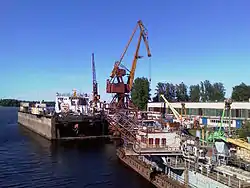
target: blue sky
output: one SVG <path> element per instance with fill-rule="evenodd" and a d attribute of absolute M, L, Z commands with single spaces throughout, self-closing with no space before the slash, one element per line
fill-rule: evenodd
<path fill-rule="evenodd" d="M 149 76 L 149 61 L 151 65 L 152 87 L 153 91 L 157 82 L 163 81 L 175 83 L 183 82 L 189 85 L 198 83 L 202 80 L 208 79 L 212 82 L 220 81 L 224 83 L 227 90 L 227 97 L 231 94 L 232 86 L 244 82 L 249 84 L 250 80 L 249 74 L 250 66 L 250 0 L 212 0 L 208 1 L 194 0 L 158 0 L 154 1 L 136 0 L 119 1 L 115 0 L 77 0 L 73 1 L 63 0 L 56 0 L 52 1 L 46 0 L 37 1 L 29 0 L 9 0 L 0 2 L 0 21 L 1 25 L 0 34 L 0 98 L 14 98 L 32 100 L 54 100 L 56 92 L 68 92 L 75 88 L 81 91 L 91 92 L 92 88 L 91 61 L 91 53 L 95 52 L 97 78 L 101 97 L 106 100 L 111 98 L 110 94 L 105 94 L 105 83 L 111 72 L 114 62 L 118 60 L 127 42 L 138 19 L 143 21 L 149 32 L 149 40 L 152 56 L 150 60 L 146 56 L 144 45 L 142 45 L 141 54 L 146 57 L 138 62 L 136 76 Z M 124 60 L 124 64 L 130 68 L 135 48 L 136 39 Z"/>

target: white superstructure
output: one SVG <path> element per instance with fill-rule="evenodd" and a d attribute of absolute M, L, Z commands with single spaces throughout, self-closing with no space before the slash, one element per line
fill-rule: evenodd
<path fill-rule="evenodd" d="M 61 94 L 57 93 L 56 97 L 55 108 L 55 112 L 58 113 L 66 113 L 70 112 L 87 115 L 89 112 L 89 95 L 84 93 L 84 94 L 79 93 L 79 94 L 74 91 L 73 94 Z"/>

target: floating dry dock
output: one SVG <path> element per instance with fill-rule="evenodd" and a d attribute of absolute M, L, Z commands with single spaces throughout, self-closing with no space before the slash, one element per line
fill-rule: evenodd
<path fill-rule="evenodd" d="M 58 137 L 55 122 L 55 118 L 51 116 L 52 117 L 46 116 L 39 116 L 29 113 L 27 113 L 19 111 L 18 114 L 18 123 L 29 129 L 34 132 L 50 140 L 57 139 L 58 139 Z"/>
<path fill-rule="evenodd" d="M 18 111 L 18 123 L 23 126 L 36 133 L 50 140 L 66 140 L 83 139 L 104 138 L 109 137 L 108 132 L 108 128 L 107 124 L 104 119 L 100 116 L 82 116 L 71 118 L 60 119 L 56 116 L 39 116 L 34 114 Z M 75 125 L 79 126 L 78 127 L 78 134 L 76 134 Z"/>

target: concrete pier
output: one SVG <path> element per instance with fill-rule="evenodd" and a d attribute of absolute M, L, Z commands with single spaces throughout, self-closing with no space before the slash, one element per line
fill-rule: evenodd
<path fill-rule="evenodd" d="M 29 129 L 34 132 L 50 140 L 57 139 L 56 136 L 56 134 L 55 121 L 53 117 L 46 117 L 42 116 L 40 117 L 36 115 L 19 111 L 18 114 L 18 123 Z"/>

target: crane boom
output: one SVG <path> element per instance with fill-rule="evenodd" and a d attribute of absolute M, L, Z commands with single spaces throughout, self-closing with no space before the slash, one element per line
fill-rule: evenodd
<path fill-rule="evenodd" d="M 166 102 L 169 108 L 170 108 L 174 115 L 177 120 L 181 120 L 181 115 L 174 109 L 176 108 L 173 108 L 171 104 L 168 102 L 164 95 L 161 94 L 160 96 L 162 97 L 165 102 L 165 104 Z"/>
<path fill-rule="evenodd" d="M 113 78 L 115 75 L 118 67 L 120 66 L 123 59 L 125 55 L 132 40 L 137 30 L 138 26 L 138 24 L 137 24 L 133 31 L 132 35 L 131 35 L 129 40 L 121 56 L 119 61 L 116 62 L 114 67 L 111 73 L 110 77 Z"/>
<path fill-rule="evenodd" d="M 148 57 L 151 57 L 151 53 L 148 42 L 148 37 L 147 30 L 143 24 L 141 20 L 140 21 L 139 19 L 138 24 L 142 33 L 141 35 L 142 35 L 146 48 L 148 55 Z"/>
<path fill-rule="evenodd" d="M 100 95 L 98 95 L 98 84 L 96 78 L 95 62 L 94 57 L 94 53 L 92 53 L 92 77 L 93 81 L 92 79 L 93 83 L 92 81 L 93 91 L 92 90 L 93 94 L 93 98 L 92 100 L 93 106 L 93 110 L 94 114 L 96 112 L 97 104 L 98 103 L 100 99 Z"/>
<path fill-rule="evenodd" d="M 96 73 L 95 66 L 94 53 L 92 53 L 92 77 L 93 81 L 92 79 L 93 83 L 92 82 L 93 86 L 93 96 L 94 96 L 98 94 L 97 87 Z"/>
<path fill-rule="evenodd" d="M 138 25 L 140 29 L 140 34 L 139 39 L 138 41 L 136 50 L 133 61 L 132 66 L 129 77 L 128 81 L 128 85 L 131 91 L 134 79 L 135 72 L 136 68 L 137 62 L 138 59 L 142 57 L 140 56 L 139 55 L 139 51 L 142 38 L 143 38 L 146 48 L 148 57 L 151 57 L 151 53 L 149 47 L 148 41 L 147 38 L 147 34 L 146 29 L 143 24 L 142 21 L 139 20 L 138 23 Z"/>
<path fill-rule="evenodd" d="M 123 59 L 133 38 L 139 26 L 140 30 L 140 34 L 139 39 L 137 46 L 136 52 L 137 52 L 134 57 L 132 68 L 134 67 L 134 69 L 131 69 L 132 74 L 132 78 L 133 76 L 135 71 L 136 65 L 133 65 L 137 63 L 138 56 L 140 45 L 140 41 L 142 37 L 146 46 L 146 49 L 148 53 L 148 57 L 151 57 L 151 53 L 150 51 L 148 42 L 147 37 L 147 30 L 143 24 L 141 20 L 139 20 L 136 25 L 136 26 L 133 31 L 127 44 L 121 56 L 119 61 L 116 62 L 110 76 L 112 79 L 115 76 L 118 68 L 120 66 Z"/>

